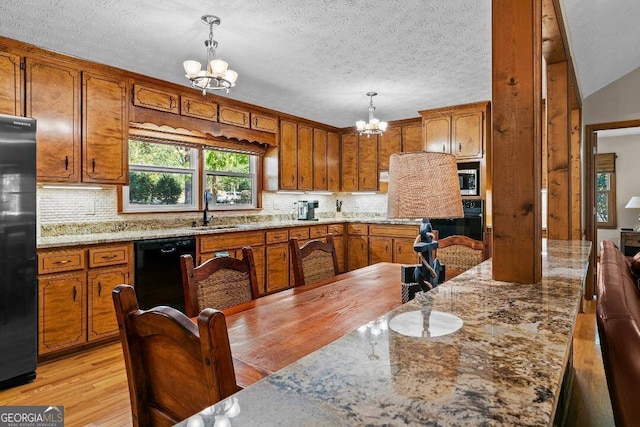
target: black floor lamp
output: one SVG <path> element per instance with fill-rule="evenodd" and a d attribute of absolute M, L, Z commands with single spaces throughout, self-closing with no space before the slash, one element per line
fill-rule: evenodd
<path fill-rule="evenodd" d="M 455 155 L 433 152 L 419 152 L 415 153 L 395 153 L 390 158 L 387 218 L 410 219 L 422 219 L 419 235 L 414 244 L 414 249 L 418 254 L 422 264 L 415 271 L 414 280 L 424 292 L 438 285 L 440 273 L 439 262 L 434 259 L 433 251 L 438 248 L 429 219 L 447 219 L 463 217 L 462 201 L 459 184 L 456 160 Z"/>

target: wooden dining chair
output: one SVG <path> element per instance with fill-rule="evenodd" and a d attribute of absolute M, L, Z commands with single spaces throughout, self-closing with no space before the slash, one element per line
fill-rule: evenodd
<path fill-rule="evenodd" d="M 242 250 L 242 260 L 231 257 L 219 257 L 210 259 L 195 268 L 192 256 L 187 254 L 181 256 L 182 279 L 185 303 L 185 312 L 189 317 L 193 317 L 206 307 L 214 308 L 219 310 L 246 302 L 258 297 L 258 285 L 252 249 L 245 246 Z"/>
<path fill-rule="evenodd" d="M 222 312 L 212 309 L 205 309 L 198 316 L 197 325 L 177 309 L 161 306 L 146 310 L 140 310 L 134 288 L 128 285 L 118 285 L 112 293 L 124 356 L 132 409 L 133 425 L 142 427 L 173 425 L 238 391 L 225 319 Z"/>
<path fill-rule="evenodd" d="M 487 259 L 491 257 L 491 234 L 488 232 L 484 234 L 484 241 L 474 240 L 468 236 L 458 235 L 449 236 L 437 240 L 438 246 L 435 256 L 440 262 L 445 265 L 445 280 L 450 279 L 475 266 Z"/>
<path fill-rule="evenodd" d="M 339 271 L 338 267 L 337 256 L 332 235 L 328 234 L 324 240 L 311 240 L 300 247 L 297 238 L 291 238 L 289 242 L 294 274 L 294 286 L 296 287 L 326 279 L 335 276 Z"/>

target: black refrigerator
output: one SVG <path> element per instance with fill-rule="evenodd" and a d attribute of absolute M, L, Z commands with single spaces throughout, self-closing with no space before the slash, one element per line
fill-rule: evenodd
<path fill-rule="evenodd" d="M 36 218 L 36 120 L 28 118 L 9 116 L 0 114 L 0 389 L 32 381 L 35 377 L 37 349 L 37 299 Z"/>

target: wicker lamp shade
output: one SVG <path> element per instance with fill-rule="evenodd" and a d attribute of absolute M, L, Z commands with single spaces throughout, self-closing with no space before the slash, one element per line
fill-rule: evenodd
<path fill-rule="evenodd" d="M 460 191 L 456 160 L 454 155 L 445 153 L 427 152 L 418 152 L 414 153 L 397 153 L 390 156 L 388 198 L 388 218 L 418 219 L 423 218 L 438 219 L 459 218 L 463 217 L 462 202 Z"/>

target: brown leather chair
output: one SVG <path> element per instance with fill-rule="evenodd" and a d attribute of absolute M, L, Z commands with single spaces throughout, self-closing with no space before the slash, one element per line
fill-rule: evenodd
<path fill-rule="evenodd" d="M 300 247 L 297 238 L 291 238 L 289 242 L 293 268 L 294 272 L 294 286 L 300 286 L 329 278 L 334 276 L 339 272 L 338 267 L 337 256 L 332 235 L 330 234 L 326 236 L 325 241 L 319 240 L 311 240 Z"/>
<path fill-rule="evenodd" d="M 435 255 L 441 263 L 446 266 L 445 275 L 445 280 L 448 280 L 477 265 L 491 257 L 491 233 L 487 231 L 484 235 L 484 241 L 475 240 L 467 236 L 457 235 L 449 236 L 438 240 L 438 247 Z"/>
<path fill-rule="evenodd" d="M 218 309 L 222 309 L 255 299 L 258 295 L 258 285 L 252 249 L 248 246 L 242 249 L 243 258 L 221 257 L 210 259 L 195 268 L 191 255 L 187 254 L 181 256 L 182 279 L 185 303 L 185 313 L 190 317 L 194 317 L 202 310 L 208 307 Z"/>
<path fill-rule="evenodd" d="M 129 388 L 134 426 L 163 426 L 173 425 L 238 391 L 224 314 L 219 311 L 205 308 L 198 316 L 197 325 L 182 313 L 170 307 L 156 307 L 149 310 L 140 310 L 134 289 L 127 285 L 119 285 L 112 292 L 124 356 Z"/>

